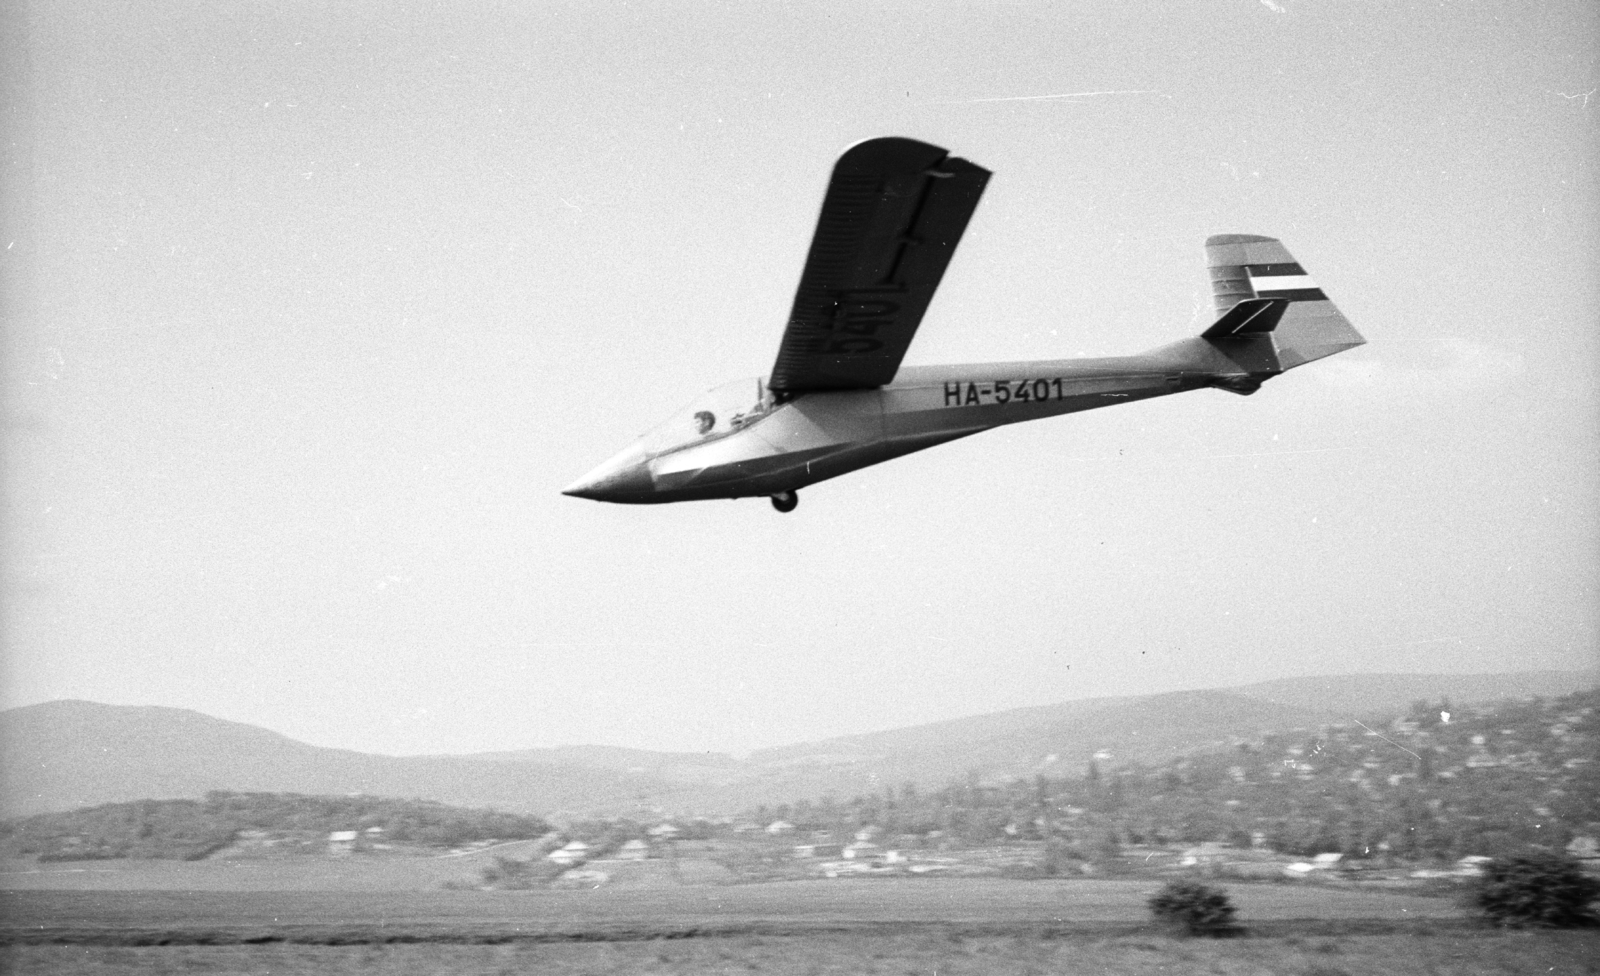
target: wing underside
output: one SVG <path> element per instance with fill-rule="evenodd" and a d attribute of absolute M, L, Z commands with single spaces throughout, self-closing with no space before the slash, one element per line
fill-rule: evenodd
<path fill-rule="evenodd" d="M 893 380 L 991 173 L 938 147 L 908 139 L 891 137 L 869 140 L 847 149 L 834 168 L 789 320 L 768 385 L 775 392 L 789 395 L 814 390 L 873 388 Z"/>

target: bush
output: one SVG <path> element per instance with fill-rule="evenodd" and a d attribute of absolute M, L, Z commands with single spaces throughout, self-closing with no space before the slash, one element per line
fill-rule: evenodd
<path fill-rule="evenodd" d="M 1577 862 L 1567 856 L 1550 853 L 1533 853 L 1512 857 L 1498 858 L 1485 864 L 1471 901 L 1498 925 L 1509 927 L 1569 928 L 1594 925 L 1598 919 L 1588 906 L 1600 895 L 1600 882 L 1584 874 Z"/>
<path fill-rule="evenodd" d="M 1234 922 L 1235 910 L 1224 892 L 1198 882 L 1178 880 L 1169 882 L 1149 900 L 1149 906 L 1157 920 L 1178 928 L 1190 935 L 1218 937 L 1237 933 L 1238 929 Z"/>

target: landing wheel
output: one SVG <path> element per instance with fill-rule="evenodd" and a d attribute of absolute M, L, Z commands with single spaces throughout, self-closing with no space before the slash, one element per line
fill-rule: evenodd
<path fill-rule="evenodd" d="M 793 511 L 798 506 L 798 493 L 793 491 L 784 491 L 770 496 L 771 503 L 777 511 L 785 513 Z"/>

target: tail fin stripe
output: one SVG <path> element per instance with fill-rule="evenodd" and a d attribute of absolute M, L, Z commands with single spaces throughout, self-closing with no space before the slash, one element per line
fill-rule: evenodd
<path fill-rule="evenodd" d="M 1320 288 L 1312 287 L 1310 288 L 1275 288 L 1263 290 L 1258 288 L 1256 293 L 1259 298 L 1279 298 L 1291 301 L 1324 301 L 1328 298 Z"/>
<path fill-rule="evenodd" d="M 1258 292 L 1266 290 L 1287 290 L 1317 288 L 1316 283 L 1310 276 L 1302 273 L 1295 275 L 1271 275 L 1267 276 L 1251 274 L 1249 279 L 1253 289 Z"/>

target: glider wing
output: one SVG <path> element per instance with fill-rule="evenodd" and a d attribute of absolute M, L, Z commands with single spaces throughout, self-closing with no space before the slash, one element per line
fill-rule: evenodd
<path fill-rule="evenodd" d="M 835 166 L 768 387 L 781 396 L 817 390 L 862 389 L 884 385 L 893 379 L 991 173 L 934 145 L 891 136 L 858 143 L 844 153 Z"/>

